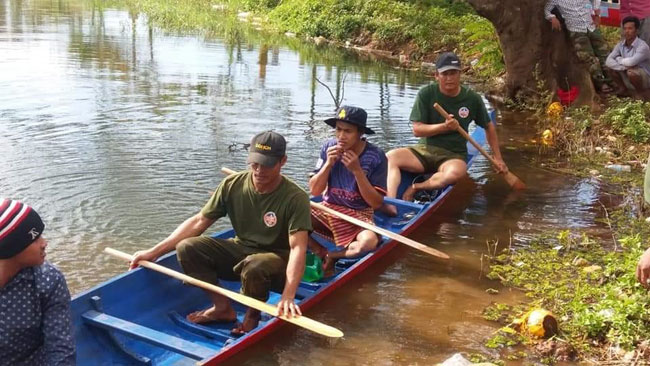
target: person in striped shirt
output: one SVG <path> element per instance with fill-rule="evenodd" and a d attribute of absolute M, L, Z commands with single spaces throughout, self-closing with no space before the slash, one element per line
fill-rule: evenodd
<path fill-rule="evenodd" d="M 551 24 L 553 31 L 562 31 L 561 23 L 551 11 L 556 7 L 564 20 L 577 57 L 582 63 L 586 64 L 592 80 L 597 90 L 604 93 L 613 92 L 611 81 L 604 72 L 606 59 L 609 52 L 608 47 L 598 27 L 600 20 L 600 0 L 548 0 L 544 10 L 545 17 Z"/>
<path fill-rule="evenodd" d="M 386 191 L 387 173 L 387 159 L 383 151 L 363 138 L 363 134 L 374 134 L 374 131 L 366 126 L 367 114 L 363 109 L 350 106 L 343 106 L 338 109 L 336 116 L 324 122 L 335 128 L 335 138 L 329 139 L 322 147 L 318 161 L 309 182 L 310 193 L 315 196 L 323 194 L 323 205 L 368 223 L 374 223 L 373 215 L 375 209 L 381 208 Z M 378 235 L 370 231 L 316 209 L 312 209 L 312 224 L 315 233 L 335 243 L 341 250 L 328 252 L 311 237 L 310 242 L 310 249 L 324 259 L 323 268 L 330 271 L 338 258 L 355 257 L 375 249 L 379 241 Z"/>

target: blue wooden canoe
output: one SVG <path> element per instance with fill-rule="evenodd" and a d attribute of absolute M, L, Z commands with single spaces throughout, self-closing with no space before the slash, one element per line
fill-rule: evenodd
<path fill-rule="evenodd" d="M 73 298 L 72 308 L 77 350 L 77 365 L 105 365 L 215 365 L 258 341 L 280 326 L 285 322 L 264 314 L 259 326 L 244 336 L 236 339 L 229 334 L 234 324 L 195 325 L 184 318 L 190 312 L 210 306 L 208 298 L 200 289 L 184 285 L 178 280 L 150 270 L 140 268 L 117 276 Z M 302 281 L 296 296 L 296 300 L 304 312 L 400 244 L 384 237 L 376 250 L 357 259 L 338 260 L 334 276 L 311 283 Z M 397 206 L 400 214 L 395 218 L 389 218 L 381 214 L 376 214 L 376 224 L 384 228 L 405 235 L 409 234 L 438 208 L 451 193 L 452 185 L 439 192 L 433 201 L 421 204 L 399 200 L 388 200 Z M 159 258 L 158 263 L 181 272 L 174 252 Z M 485 134 L 483 128 L 476 128 L 471 134 L 479 144 L 485 145 Z M 479 151 L 468 143 L 468 168 L 473 163 Z M 413 174 L 403 173 L 401 192 L 414 178 Z M 222 281 L 220 285 L 239 292 L 240 283 Z M 232 229 L 214 234 L 215 237 L 228 238 L 234 235 Z M 275 305 L 279 300 L 280 294 L 272 293 L 268 302 Z M 240 322 L 246 309 L 235 303 Z M 491 117 L 494 121 L 495 112 L 490 108 Z"/>

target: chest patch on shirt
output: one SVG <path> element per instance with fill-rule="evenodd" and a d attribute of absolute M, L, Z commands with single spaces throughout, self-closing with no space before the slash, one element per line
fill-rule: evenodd
<path fill-rule="evenodd" d="M 270 228 L 275 226 L 277 223 L 277 217 L 275 213 L 271 211 L 268 212 L 263 215 L 263 220 L 266 226 Z"/>
<path fill-rule="evenodd" d="M 470 112 L 468 108 L 466 107 L 461 107 L 458 112 L 459 117 L 463 118 L 467 118 L 468 117 Z"/>

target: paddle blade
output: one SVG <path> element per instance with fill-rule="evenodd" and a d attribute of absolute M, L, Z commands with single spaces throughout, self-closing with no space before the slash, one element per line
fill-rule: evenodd
<path fill-rule="evenodd" d="M 283 320 L 294 324 L 310 330 L 321 335 L 326 336 L 332 338 L 339 338 L 344 336 L 344 333 L 340 330 L 331 326 L 321 323 L 307 317 L 301 316 L 290 318 L 284 316 L 278 317 Z"/>
<path fill-rule="evenodd" d="M 450 259 L 449 255 L 448 255 L 445 253 L 438 250 L 434 249 L 430 247 L 424 246 L 424 249 L 423 247 L 419 247 L 418 249 L 429 254 L 437 257 L 443 259 Z"/>
<path fill-rule="evenodd" d="M 506 181 L 511 187 L 512 188 L 516 190 L 522 190 L 526 189 L 526 186 L 524 182 L 520 180 L 517 176 L 510 172 L 509 172 L 505 174 L 504 178 Z"/>

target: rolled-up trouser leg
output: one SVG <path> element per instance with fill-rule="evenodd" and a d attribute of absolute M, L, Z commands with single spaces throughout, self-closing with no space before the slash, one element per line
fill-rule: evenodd
<path fill-rule="evenodd" d="M 590 74 L 592 80 L 597 89 L 600 89 L 604 83 L 604 78 L 598 57 L 596 55 L 592 46 L 590 35 L 586 32 L 570 32 L 570 37 L 572 41 L 578 60 L 586 66 Z"/>
<path fill-rule="evenodd" d="M 606 60 L 610 50 L 599 29 L 596 29 L 592 32 L 588 33 L 594 54 L 598 61 L 599 66 L 598 67 L 600 77 L 604 79 L 605 82 L 609 82 L 612 80 L 608 80 L 607 75 L 603 71 L 606 66 Z"/>
<path fill-rule="evenodd" d="M 267 301 L 270 289 L 281 292 L 284 286 L 286 273 L 287 259 L 277 254 L 268 252 L 249 255 L 240 262 L 233 268 L 234 272 L 240 274 L 242 286 L 242 293 L 246 295 L 262 301 Z"/>

